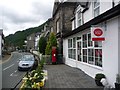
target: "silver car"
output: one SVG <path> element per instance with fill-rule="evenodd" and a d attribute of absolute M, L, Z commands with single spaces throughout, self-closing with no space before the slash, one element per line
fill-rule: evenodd
<path fill-rule="evenodd" d="M 23 55 L 19 62 L 18 66 L 18 70 L 29 70 L 33 68 L 34 66 L 35 60 L 33 55 L 29 54 L 25 55 Z"/>

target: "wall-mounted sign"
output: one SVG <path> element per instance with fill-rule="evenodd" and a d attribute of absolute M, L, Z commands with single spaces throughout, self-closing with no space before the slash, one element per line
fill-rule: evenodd
<path fill-rule="evenodd" d="M 105 39 L 104 35 L 104 31 L 101 27 L 95 26 L 93 27 L 91 27 L 91 37 L 92 41 L 104 41 Z"/>

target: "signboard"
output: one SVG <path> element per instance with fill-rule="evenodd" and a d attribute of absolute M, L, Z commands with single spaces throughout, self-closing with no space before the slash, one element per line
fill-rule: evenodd
<path fill-rule="evenodd" d="M 104 41 L 105 39 L 104 35 L 104 31 L 101 27 L 95 26 L 93 27 L 91 27 L 91 37 L 92 41 Z"/>

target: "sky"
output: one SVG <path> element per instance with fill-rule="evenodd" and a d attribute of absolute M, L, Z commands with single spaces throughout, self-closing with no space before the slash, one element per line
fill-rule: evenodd
<path fill-rule="evenodd" d="M 50 18 L 52 17 L 53 6 L 54 4 L 54 0 L 0 0 L 0 29 L 3 29 L 3 34 L 6 36 L 10 34 L 14 34 L 17 31 L 21 31 L 31 27 L 35 27 L 40 25 L 46 21 Z"/>

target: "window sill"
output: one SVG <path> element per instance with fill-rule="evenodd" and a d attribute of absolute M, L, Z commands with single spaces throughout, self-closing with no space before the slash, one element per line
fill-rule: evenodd
<path fill-rule="evenodd" d="M 80 62 L 80 63 L 93 68 L 103 71 L 103 68 L 101 67 L 89 64 L 88 63 Z M 79 62 L 79 61 L 78 60 L 78 62 Z"/>

